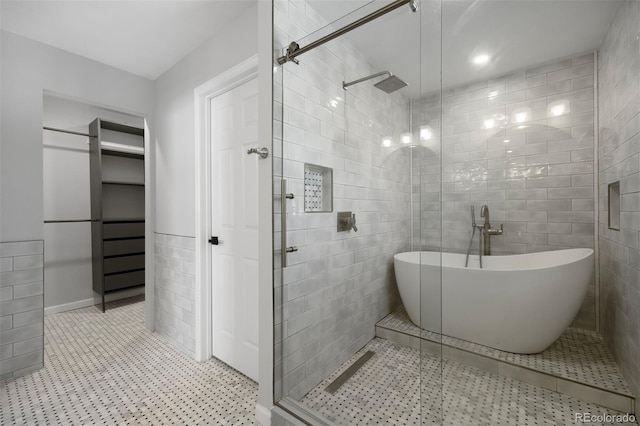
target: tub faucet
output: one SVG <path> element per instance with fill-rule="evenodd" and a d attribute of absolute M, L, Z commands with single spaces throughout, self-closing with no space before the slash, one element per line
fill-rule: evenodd
<path fill-rule="evenodd" d="M 503 234 L 503 227 L 502 223 L 500 229 L 491 228 L 490 221 L 489 208 L 486 204 L 481 206 L 480 216 L 485 218 L 484 225 L 482 228 L 484 239 L 484 255 L 491 255 L 491 236 L 497 236 Z"/>
<path fill-rule="evenodd" d="M 490 227 L 489 210 L 489 209 L 487 205 L 482 205 L 481 208 L 480 213 L 480 217 L 485 217 L 484 228 L 487 229 Z"/>

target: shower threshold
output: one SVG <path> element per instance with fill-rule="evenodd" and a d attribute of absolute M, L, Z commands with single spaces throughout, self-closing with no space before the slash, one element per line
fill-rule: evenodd
<path fill-rule="evenodd" d="M 542 353 L 529 355 L 509 353 L 452 337 L 422 330 L 411 322 L 402 305 L 376 324 L 376 336 L 403 345 L 437 356 L 487 371 L 494 374 L 572 396 L 587 402 L 592 402 L 606 407 L 624 412 L 633 412 L 635 401 L 629 387 L 601 337 L 595 332 L 573 328 L 568 328 L 561 337 Z"/>

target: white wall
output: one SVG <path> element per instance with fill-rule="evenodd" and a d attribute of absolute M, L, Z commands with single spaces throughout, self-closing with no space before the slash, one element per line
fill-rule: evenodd
<path fill-rule="evenodd" d="M 257 7 L 252 7 L 237 20 L 229 23 L 228 27 L 219 33 L 225 35 L 214 37 L 192 52 L 156 80 L 156 157 L 157 211 L 156 232 L 181 236 L 195 236 L 195 135 L 194 88 L 257 53 Z"/>
<path fill-rule="evenodd" d="M 194 354 L 196 344 L 195 339 L 194 309 L 196 298 L 194 243 L 196 214 L 195 210 L 196 170 L 195 143 L 195 88 L 251 57 L 257 53 L 257 6 L 254 6 L 218 33 L 223 35 L 215 36 L 189 54 L 156 80 L 156 126 L 155 130 L 156 164 L 156 205 L 157 219 L 155 231 L 155 241 L 157 250 L 155 268 L 157 292 L 155 298 L 157 309 L 155 313 L 156 330 L 190 355 Z"/>
<path fill-rule="evenodd" d="M 0 241 L 14 241 L 39 240 L 43 238 L 43 172 L 42 129 L 43 91 L 48 90 L 95 105 L 107 107 L 147 117 L 151 116 L 154 99 L 154 89 L 152 81 L 127 73 L 105 65 L 7 32 L 2 30 L 1 75 L 2 97 L 1 101 L 0 216 Z"/>

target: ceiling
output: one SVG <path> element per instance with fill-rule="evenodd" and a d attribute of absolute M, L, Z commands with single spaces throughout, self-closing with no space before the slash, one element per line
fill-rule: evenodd
<path fill-rule="evenodd" d="M 346 34 L 342 37 L 366 55 L 375 69 L 391 71 L 410 84 L 403 91 L 414 98 L 440 89 L 460 86 L 543 64 L 562 58 L 595 50 L 600 46 L 618 4 L 618 0 L 453 0 L 433 1 L 421 1 L 419 13 L 412 13 L 408 6 L 404 6 L 357 29 Z M 350 16 L 341 19 L 332 26 L 338 28 L 390 2 L 390 0 L 379 0 L 372 3 L 361 1 L 309 0 L 310 5 L 329 23 L 351 12 Z M 471 60 L 479 54 L 489 55 L 489 62 L 481 66 L 475 65 Z M 344 76 L 348 80 L 361 76 Z"/>
<path fill-rule="evenodd" d="M 45 0 L 1 0 L 0 5 L 1 27 L 5 30 L 97 61 L 146 78 L 154 80 L 195 48 L 222 30 L 228 24 L 256 4 L 257 0 L 156 1 L 144 0 L 83 0 L 67 1 Z"/>
<path fill-rule="evenodd" d="M 408 6 L 404 6 L 341 37 L 364 53 L 376 70 L 391 70 L 410 85 L 402 91 L 414 97 L 443 88 L 467 84 L 596 49 L 600 46 L 619 0 L 422 0 L 418 13 L 411 13 Z M 259 0 L 186 0 L 170 1 L 136 0 L 125 1 L 115 0 L 1 0 L 1 27 L 6 30 L 150 79 L 155 79 L 195 48 L 221 31 L 225 26 L 255 4 Z M 392 0 L 308 0 L 308 4 L 329 22 L 341 19 L 333 25 L 338 28 L 386 4 Z M 490 61 L 482 67 L 473 65 L 470 58 L 480 53 L 490 55 Z M 362 76 L 344 76 L 353 80 Z"/>

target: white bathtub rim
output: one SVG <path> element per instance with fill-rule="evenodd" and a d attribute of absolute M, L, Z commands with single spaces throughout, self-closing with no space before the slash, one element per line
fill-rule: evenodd
<path fill-rule="evenodd" d="M 410 251 L 398 253 L 394 255 L 394 260 L 411 264 L 425 266 L 433 266 L 445 268 L 477 270 L 481 271 L 504 272 L 527 271 L 550 269 L 582 261 L 594 255 L 594 250 L 590 248 L 573 248 L 569 249 L 565 249 L 531 253 L 506 255 L 499 255 L 483 256 L 483 260 L 488 257 L 493 258 L 510 258 L 511 261 L 517 262 L 518 258 L 526 257 L 530 257 L 544 253 L 555 253 L 559 254 L 576 253 L 583 252 L 577 257 L 569 257 L 565 262 L 549 265 L 543 265 L 535 267 L 509 268 L 490 268 L 484 267 L 481 269 L 474 265 L 469 267 L 446 264 L 443 265 L 442 259 L 443 255 L 461 256 L 465 258 L 466 254 L 448 252 L 432 251 Z M 418 257 L 417 261 L 409 257 L 420 253 L 436 254 L 440 254 L 440 264 L 421 262 Z M 478 254 L 471 255 L 469 259 L 478 262 Z"/>

